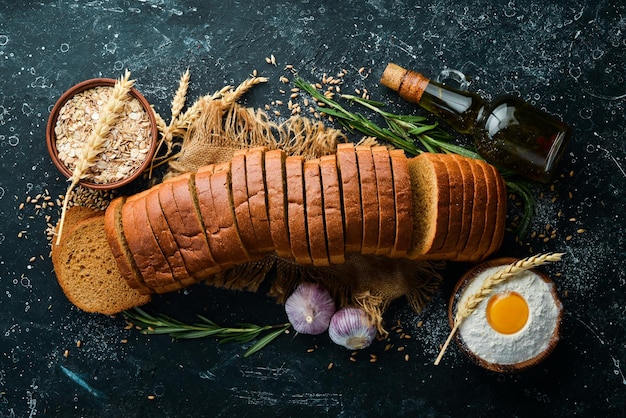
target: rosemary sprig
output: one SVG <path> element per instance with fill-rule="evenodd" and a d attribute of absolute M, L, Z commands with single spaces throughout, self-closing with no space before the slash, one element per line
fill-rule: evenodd
<path fill-rule="evenodd" d="M 249 342 L 264 334 L 262 338 L 258 339 L 245 353 L 243 357 L 247 357 L 259 351 L 283 333 L 290 327 L 289 323 L 261 326 L 244 322 L 236 327 L 223 327 L 203 316 L 198 315 L 199 323 L 187 324 L 165 315 L 161 314 L 152 315 L 139 308 L 134 308 L 123 312 L 124 317 L 132 324 L 140 328 L 142 334 L 166 334 L 176 339 L 192 339 L 208 337 L 215 337 L 222 343 L 234 342 L 242 344 Z"/>
<path fill-rule="evenodd" d="M 358 131 L 366 135 L 387 141 L 393 145 L 404 150 L 409 154 L 416 155 L 425 151 L 434 152 L 452 153 L 475 159 L 483 159 L 473 148 L 454 144 L 450 142 L 450 135 L 439 127 L 438 123 L 428 124 L 426 116 L 394 114 L 383 110 L 384 103 L 348 94 L 343 94 L 339 96 L 353 104 L 355 103 L 377 114 L 385 120 L 386 127 L 381 127 L 360 113 L 351 112 L 332 99 L 323 94 L 312 85 L 297 77 L 294 81 L 296 86 L 310 95 L 320 106 L 320 111 L 326 115 L 334 118 L 345 128 L 350 132 Z M 518 195 L 523 200 L 523 215 L 516 232 L 519 237 L 525 236 L 534 214 L 535 203 L 529 188 L 523 183 L 515 180 L 513 172 L 502 167 L 496 167 L 505 179 L 507 188 L 510 192 Z"/>

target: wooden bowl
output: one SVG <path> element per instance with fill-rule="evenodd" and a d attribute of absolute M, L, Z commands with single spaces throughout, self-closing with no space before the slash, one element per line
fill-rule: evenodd
<path fill-rule="evenodd" d="M 46 132 L 46 139 L 48 151 L 54 164 L 65 177 L 69 178 L 73 175 L 71 171 L 59 157 L 59 152 L 56 145 L 57 139 L 55 132 L 59 113 L 66 103 L 76 95 L 90 89 L 98 87 L 113 87 L 117 80 L 106 78 L 96 78 L 87 80 L 73 86 L 62 95 L 55 104 L 51 112 L 47 123 Z M 136 169 L 120 180 L 99 183 L 86 179 L 81 180 L 79 184 L 88 188 L 106 190 L 118 188 L 127 185 L 142 175 L 142 174 L 149 166 L 156 152 L 158 139 L 158 132 L 156 119 L 153 111 L 150 105 L 143 95 L 136 88 L 131 88 L 129 94 L 141 104 L 141 106 L 148 116 L 150 126 L 149 133 L 149 146 L 142 164 Z"/>
<path fill-rule="evenodd" d="M 547 358 L 552 352 L 558 343 L 560 330 L 560 325 L 563 313 L 562 305 L 560 301 L 553 282 L 545 273 L 531 268 L 530 272 L 534 273 L 544 282 L 548 285 L 552 299 L 556 306 L 558 313 L 556 319 L 555 325 L 547 343 L 547 347 L 537 354 L 521 358 L 513 363 L 507 363 L 505 364 L 486 360 L 469 348 L 463 338 L 461 329 L 457 330 L 455 337 L 456 342 L 460 349 L 465 354 L 476 364 L 486 369 L 500 373 L 517 373 L 537 365 Z M 480 274 L 491 267 L 506 266 L 519 260 L 512 258 L 500 258 L 481 263 L 475 266 L 463 275 L 456 285 L 449 301 L 448 316 L 450 326 L 454 327 L 454 316 L 456 313 L 456 305 L 468 285 Z M 471 315 L 477 315 L 476 311 Z M 543 343 L 547 340 L 542 339 Z M 534 335 L 528 335 L 529 338 Z"/>

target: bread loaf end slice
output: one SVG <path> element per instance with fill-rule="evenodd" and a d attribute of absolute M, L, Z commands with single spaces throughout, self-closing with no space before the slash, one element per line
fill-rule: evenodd
<path fill-rule="evenodd" d="M 121 196 L 112 201 L 109 205 L 105 213 L 104 222 L 104 228 L 107 241 L 118 266 L 118 270 L 127 282 L 130 287 L 143 294 L 147 295 L 154 292 L 145 283 L 132 255 L 123 232 L 122 217 L 122 209 L 127 197 Z"/>

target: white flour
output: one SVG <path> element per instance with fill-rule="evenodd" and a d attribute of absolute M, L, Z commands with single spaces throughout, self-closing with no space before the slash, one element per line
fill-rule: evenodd
<path fill-rule="evenodd" d="M 491 363 L 506 365 L 518 363 L 534 358 L 547 348 L 554 334 L 562 307 L 559 301 L 554 298 L 551 292 L 554 285 L 546 282 L 538 275 L 530 271 L 526 271 L 502 283 L 494 288 L 492 295 L 506 291 L 518 292 L 526 301 L 529 309 L 529 318 L 523 329 L 516 333 L 507 335 L 496 332 L 488 323 L 486 315 L 486 309 L 489 297 L 485 298 L 477 307 L 475 311 L 463 322 L 459 328 L 460 335 L 466 345 L 475 355 Z M 480 287 L 483 281 L 502 267 L 493 267 L 486 270 L 474 278 L 472 282 L 468 284 L 464 292 L 460 297 L 457 305 L 476 292 Z"/>

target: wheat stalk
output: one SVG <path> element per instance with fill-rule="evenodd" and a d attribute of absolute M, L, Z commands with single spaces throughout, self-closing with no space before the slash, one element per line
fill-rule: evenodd
<path fill-rule="evenodd" d="M 83 146 L 77 156 L 77 160 L 71 176 L 68 180 L 70 183 L 66 192 L 61 215 L 56 243 L 58 246 L 61 240 L 65 218 L 71 193 L 75 187 L 79 184 L 80 180 L 85 178 L 88 174 L 89 169 L 95 165 L 98 156 L 104 149 L 107 143 L 107 137 L 117 121 L 123 113 L 124 106 L 129 97 L 128 93 L 134 85 L 134 80 L 130 80 L 130 73 L 127 69 L 125 74 L 117 80 L 113 88 L 111 96 L 100 113 L 100 117 L 95 126 L 87 141 Z"/>
<path fill-rule="evenodd" d="M 434 364 L 438 365 L 442 358 L 453 337 L 464 320 L 472 314 L 480 303 L 488 297 L 496 286 L 524 271 L 552 262 L 560 261 L 564 253 L 549 253 L 532 256 L 522 259 L 515 262 L 502 269 L 498 269 L 495 273 L 484 280 L 480 288 L 473 294 L 457 307 L 457 312 L 454 319 L 454 325 Z"/>

